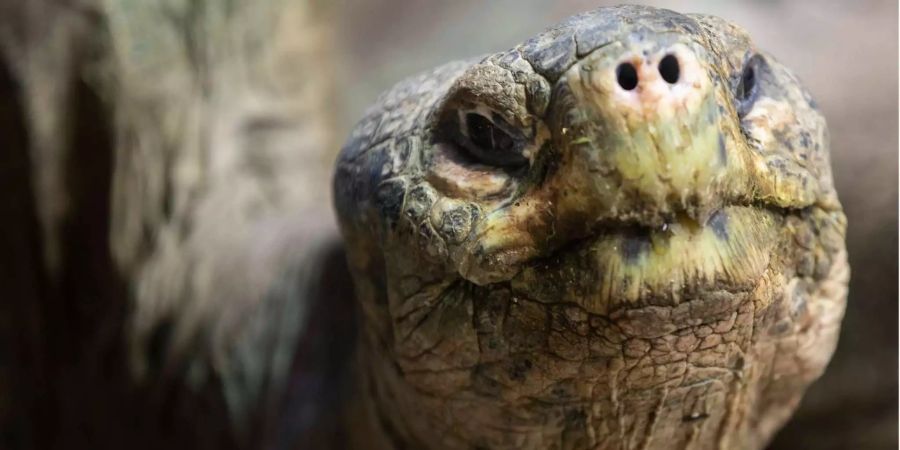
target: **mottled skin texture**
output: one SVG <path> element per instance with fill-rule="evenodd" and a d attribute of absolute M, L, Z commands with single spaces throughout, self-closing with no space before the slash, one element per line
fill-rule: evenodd
<path fill-rule="evenodd" d="M 844 247 L 845 219 L 831 182 L 826 124 L 811 98 L 788 69 L 754 46 L 743 30 L 718 18 L 643 7 L 617 7 L 577 15 L 510 50 L 471 61 L 451 63 L 402 82 L 383 95 L 358 124 L 338 159 L 334 184 L 335 200 L 362 314 L 359 355 L 359 446 L 381 448 L 762 448 L 793 411 L 807 386 L 822 373 L 834 348 L 843 311 L 849 274 Z M 681 65 L 677 83 L 662 84 L 660 60 L 671 53 Z M 617 66 L 631 62 L 642 84 L 630 91 L 618 83 Z"/>

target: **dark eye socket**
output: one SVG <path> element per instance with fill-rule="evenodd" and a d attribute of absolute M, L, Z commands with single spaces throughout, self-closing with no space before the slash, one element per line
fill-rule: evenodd
<path fill-rule="evenodd" d="M 742 75 L 741 80 L 740 87 L 741 85 L 740 94 L 741 100 L 746 100 L 751 94 L 755 88 L 756 79 L 755 74 L 755 68 L 751 65 L 747 66 Z"/>
<path fill-rule="evenodd" d="M 507 167 L 523 166 L 527 161 L 522 151 L 523 141 L 515 138 L 503 128 L 512 128 L 497 117 L 490 119 L 478 113 L 470 112 L 463 116 L 466 139 L 463 139 L 463 145 L 469 153 L 481 162 L 492 165 Z M 505 125 L 501 126 L 496 123 Z"/>
<path fill-rule="evenodd" d="M 738 109 L 739 115 L 744 116 L 751 108 L 757 97 L 759 73 L 762 63 L 762 57 L 759 55 L 755 55 L 746 62 L 736 89 L 736 96 L 738 103 Z"/>
<path fill-rule="evenodd" d="M 490 149 L 502 151 L 508 151 L 512 149 L 514 145 L 512 138 L 505 132 L 499 129 L 488 118 L 476 113 L 468 113 L 466 117 L 467 133 L 473 144 L 483 149 Z"/>

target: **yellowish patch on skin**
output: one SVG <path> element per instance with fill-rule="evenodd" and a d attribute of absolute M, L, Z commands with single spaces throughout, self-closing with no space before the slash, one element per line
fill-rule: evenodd
<path fill-rule="evenodd" d="M 683 300 L 679 296 L 693 288 L 721 284 L 728 287 L 751 285 L 763 275 L 776 245 L 780 221 L 774 213 L 754 208 L 736 206 L 723 209 L 727 223 L 717 232 L 713 226 L 701 226 L 689 220 L 680 220 L 662 229 L 650 231 L 648 236 L 638 238 L 614 231 L 609 234 L 602 234 L 558 259 L 551 258 L 528 266 L 513 281 L 513 288 L 532 289 L 544 282 L 561 286 L 548 301 L 576 303 L 592 314 L 605 314 L 620 305 L 637 302 L 649 295 L 670 296 L 674 305 Z M 583 271 L 595 274 L 591 276 L 577 276 Z M 629 251 L 622 247 L 637 246 Z M 640 239 L 638 244 L 628 239 Z"/>
<path fill-rule="evenodd" d="M 595 145 L 588 150 L 599 154 L 586 157 L 601 161 L 596 165 L 612 167 L 638 192 L 653 199 L 654 203 L 665 203 L 669 195 L 684 199 L 690 194 L 706 188 L 723 169 L 719 164 L 719 123 L 708 123 L 707 117 L 715 117 L 716 104 L 710 80 L 694 53 L 681 42 L 661 50 L 649 43 L 644 48 L 637 46 L 624 52 L 620 44 L 614 44 L 597 51 L 567 72 L 568 85 L 579 104 L 597 118 L 589 122 L 606 124 L 604 128 L 587 132 L 620 135 L 618 139 L 607 140 L 602 149 Z M 659 61 L 667 55 L 675 55 L 681 68 L 679 79 L 675 84 L 663 81 L 658 69 Z M 633 90 L 624 90 L 617 82 L 616 67 L 620 64 L 632 64 L 637 70 L 639 82 Z M 568 144 L 595 143 L 600 140 L 578 135 Z M 651 51 L 646 57 L 639 56 Z"/>
<path fill-rule="evenodd" d="M 514 210 L 499 210 L 481 222 L 476 236 L 463 256 L 459 269 L 462 276 L 477 284 L 491 283 L 513 275 L 518 269 L 518 263 L 538 255 L 540 250 L 534 234 L 526 232 L 531 228 L 540 227 L 535 218 L 545 218 L 549 222 L 552 218 L 552 203 L 535 198 L 518 201 Z M 480 252 L 487 256 L 487 260 L 478 259 Z"/>
<path fill-rule="evenodd" d="M 656 122 L 629 121 L 627 125 L 631 134 L 630 145 L 615 150 L 611 156 L 613 163 L 624 179 L 634 181 L 640 193 L 656 194 L 658 202 L 665 202 L 665 194 L 674 194 L 682 199 L 689 194 L 710 185 L 716 174 L 722 171 L 718 162 L 718 130 L 717 126 L 695 123 L 685 123 L 676 119 L 669 119 Z M 685 111 L 684 117 L 695 117 L 704 115 L 705 108 L 715 107 L 708 101 L 699 111 Z"/>

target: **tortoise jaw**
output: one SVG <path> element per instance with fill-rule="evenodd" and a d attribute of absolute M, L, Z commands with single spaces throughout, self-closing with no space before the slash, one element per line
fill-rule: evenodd
<path fill-rule="evenodd" d="M 674 306 L 708 291 L 742 292 L 753 288 L 768 267 L 777 243 L 783 217 L 775 211 L 751 206 L 728 206 L 717 211 L 702 225 L 683 215 L 672 223 L 658 228 L 622 227 L 602 229 L 595 234 L 566 246 L 550 255 L 527 263 L 519 273 L 510 280 L 513 290 L 536 300 L 551 303 L 559 302 L 576 304 L 591 314 L 606 314 L 613 310 L 647 305 Z"/>

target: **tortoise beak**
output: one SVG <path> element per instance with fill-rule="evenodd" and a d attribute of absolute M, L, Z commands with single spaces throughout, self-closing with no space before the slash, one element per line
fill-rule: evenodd
<path fill-rule="evenodd" d="M 631 45 L 615 43 L 588 55 L 569 70 L 557 93 L 572 99 L 559 105 L 564 108 L 553 112 L 567 132 L 558 134 L 557 144 L 569 160 L 565 164 L 567 191 L 575 189 L 580 193 L 575 210 L 588 209 L 586 219 L 602 220 L 631 214 L 634 221 L 656 225 L 682 212 L 701 222 L 714 210 L 724 203 L 722 186 L 730 172 L 737 173 L 739 158 L 729 162 L 729 137 L 722 133 L 724 119 L 719 112 L 714 85 L 700 58 L 683 43 L 660 44 L 642 41 Z"/>

